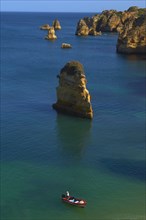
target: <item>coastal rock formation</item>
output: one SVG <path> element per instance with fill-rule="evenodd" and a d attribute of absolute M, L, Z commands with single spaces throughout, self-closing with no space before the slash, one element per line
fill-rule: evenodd
<path fill-rule="evenodd" d="M 43 30 L 49 30 L 50 28 L 49 24 L 45 24 L 41 26 L 40 29 Z"/>
<path fill-rule="evenodd" d="M 53 21 L 53 26 L 55 30 L 60 30 L 61 28 L 60 22 L 56 19 Z"/>
<path fill-rule="evenodd" d="M 61 48 L 65 49 L 66 48 L 72 48 L 71 44 L 66 43 L 62 43 Z"/>
<path fill-rule="evenodd" d="M 123 28 L 120 32 L 118 37 L 117 46 L 117 51 L 118 53 L 137 54 L 146 54 L 146 14 L 142 15 L 137 18 L 138 19 L 129 19 L 125 24 Z"/>
<path fill-rule="evenodd" d="M 84 71 L 82 64 L 77 61 L 73 61 L 69 62 L 61 69 L 60 74 L 58 77 L 59 79 L 59 85 L 57 88 L 57 102 L 52 107 L 58 111 L 80 117 L 92 119 L 93 118 L 93 114 L 92 107 L 90 101 L 90 95 L 87 89 L 86 88 L 86 83 L 87 83 Z"/>
<path fill-rule="evenodd" d="M 100 14 L 99 19 L 97 23 L 96 28 L 98 31 L 107 32 L 112 32 L 116 31 L 117 27 L 118 26 L 120 22 L 120 18 L 116 10 L 105 10 L 107 11 L 103 11 L 101 15 Z"/>
<path fill-rule="evenodd" d="M 88 35 L 97 36 L 103 35 L 102 34 L 102 32 L 100 31 L 97 32 L 94 28 L 90 28 Z"/>
<path fill-rule="evenodd" d="M 146 13 L 146 9 L 144 8 L 139 8 L 135 6 L 132 6 L 134 7 L 130 7 L 127 11 L 125 11 L 107 10 L 103 11 L 101 14 L 97 14 L 91 17 L 85 17 L 79 20 L 79 21 L 77 25 L 76 32 L 75 34 L 79 36 L 84 35 L 84 36 L 91 35 L 100 35 L 102 31 L 103 32 L 117 32 L 121 31 L 128 19 L 135 19 L 142 15 L 142 14 Z"/>
<path fill-rule="evenodd" d="M 81 36 L 87 36 L 89 33 L 89 28 L 84 19 L 81 19 L 78 23 L 76 33 L 76 35 Z"/>
<path fill-rule="evenodd" d="M 57 38 L 57 37 L 55 33 L 54 27 L 50 27 L 49 31 L 48 29 L 48 34 L 45 38 L 45 39 L 50 40 L 58 39 Z"/>
<path fill-rule="evenodd" d="M 98 32 L 97 30 L 96 32 L 96 28 L 94 20 L 91 18 L 91 19 L 87 17 L 83 19 L 81 19 L 78 23 L 76 33 L 76 35 L 81 36 L 95 35 L 93 36 L 101 35 L 101 31 Z"/>

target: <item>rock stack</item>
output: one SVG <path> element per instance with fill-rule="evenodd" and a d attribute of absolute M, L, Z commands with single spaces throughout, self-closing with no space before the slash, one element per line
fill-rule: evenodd
<path fill-rule="evenodd" d="M 55 30 L 60 30 L 61 28 L 60 22 L 56 19 L 53 21 L 53 26 Z"/>
<path fill-rule="evenodd" d="M 54 27 L 50 27 L 49 31 L 48 29 L 48 35 L 44 38 L 48 40 L 53 40 L 57 39 L 57 37 L 55 33 Z"/>
<path fill-rule="evenodd" d="M 64 113 L 80 117 L 92 119 L 93 117 L 93 113 L 91 104 L 90 99 L 90 95 L 87 89 L 86 88 L 86 83 L 87 83 L 84 71 L 82 64 L 77 61 L 72 61 L 70 62 L 69 62 L 61 69 L 60 74 L 58 77 L 59 79 L 59 85 L 57 88 L 57 101 L 53 106 L 54 109 L 63 113 Z"/>

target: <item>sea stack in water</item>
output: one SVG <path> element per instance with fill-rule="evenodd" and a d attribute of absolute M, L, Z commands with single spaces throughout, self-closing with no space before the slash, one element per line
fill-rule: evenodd
<path fill-rule="evenodd" d="M 48 29 L 48 35 L 44 38 L 48 40 L 53 40 L 57 39 L 57 37 L 55 33 L 54 27 L 50 27 L 49 31 Z"/>
<path fill-rule="evenodd" d="M 53 21 L 53 26 L 55 30 L 60 30 L 61 28 L 60 22 L 56 19 Z"/>
<path fill-rule="evenodd" d="M 59 79 L 59 85 L 57 88 L 57 101 L 54 105 L 53 103 L 53 108 L 60 112 L 80 117 L 92 119 L 93 118 L 93 114 L 92 107 L 90 101 L 90 95 L 87 89 L 86 88 L 86 84 L 87 82 L 82 64 L 77 61 L 72 61 L 70 62 L 69 62 L 61 69 L 60 74 L 58 77 Z"/>

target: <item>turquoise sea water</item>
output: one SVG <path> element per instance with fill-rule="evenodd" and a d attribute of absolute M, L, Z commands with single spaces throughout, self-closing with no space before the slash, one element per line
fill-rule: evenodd
<path fill-rule="evenodd" d="M 79 37 L 75 36 L 76 25 L 79 19 L 90 14 L 70 13 L 1 13 L 1 57 L 2 61 L 1 70 L 1 220 L 8 220 L 122 220 L 144 220 L 146 216 L 145 209 L 146 205 L 145 198 L 145 94 L 146 69 L 145 57 L 129 56 L 117 54 L 115 47 L 117 39 L 117 34 L 104 34 L 98 37 Z M 83 64 L 88 83 L 87 87 L 91 94 L 94 117 L 92 121 L 59 114 L 51 108 L 56 99 L 56 87 L 58 83 L 57 75 L 65 64 L 72 60 L 78 60 Z M 63 30 L 56 32 L 58 39 L 52 42 L 43 39 L 47 32 L 39 30 L 39 26 L 46 23 L 51 24 L 57 17 L 60 21 Z M 69 189 L 71 195 L 87 199 L 87 207 L 83 209 L 70 206 L 61 202 L 60 195 Z M 60 48 L 63 42 L 72 44 L 73 48 L 65 51 Z"/>

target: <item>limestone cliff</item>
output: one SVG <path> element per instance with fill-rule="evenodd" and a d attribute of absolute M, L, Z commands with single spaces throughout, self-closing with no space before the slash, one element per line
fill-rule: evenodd
<path fill-rule="evenodd" d="M 88 35 L 100 35 L 102 31 L 103 32 L 117 32 L 121 31 L 128 19 L 137 18 L 146 12 L 146 9 L 144 8 L 142 9 L 135 6 L 132 6 L 134 7 L 130 7 L 127 11 L 125 11 L 107 10 L 103 11 L 101 14 L 97 14 L 91 17 L 85 17 L 79 20 L 78 24 L 77 25 L 76 32 L 75 34 L 79 36 L 83 35 L 87 36 Z"/>
<path fill-rule="evenodd" d="M 45 39 L 50 40 L 58 39 L 57 38 L 57 37 L 55 33 L 54 27 L 50 27 L 49 31 L 48 29 L 48 34 L 45 38 Z"/>
<path fill-rule="evenodd" d="M 61 70 L 59 77 L 58 75 L 59 81 L 59 85 L 57 88 L 57 102 L 52 107 L 58 111 L 80 117 L 92 119 L 93 117 L 93 113 L 91 104 L 90 99 L 90 95 L 87 89 L 86 88 L 86 83 L 87 83 L 83 67 L 79 62 L 75 61 L 71 61 L 66 64 Z"/>
<path fill-rule="evenodd" d="M 142 15 L 137 18 L 138 19 L 129 19 L 125 24 L 123 28 L 120 32 L 118 37 L 117 46 L 117 51 L 118 53 L 137 54 L 146 54 L 146 14 Z"/>
<path fill-rule="evenodd" d="M 94 19 L 92 18 L 85 17 L 85 18 L 79 20 L 78 24 L 77 25 L 76 33 L 75 34 L 79 36 L 83 36 L 92 35 L 96 36 L 97 35 L 101 35 L 101 31 L 97 31 L 96 28 L 96 23 Z"/>

